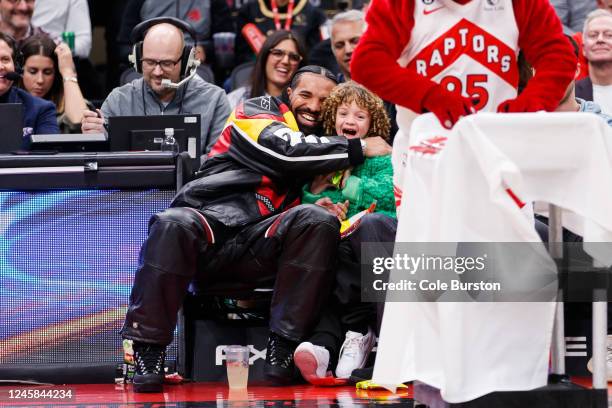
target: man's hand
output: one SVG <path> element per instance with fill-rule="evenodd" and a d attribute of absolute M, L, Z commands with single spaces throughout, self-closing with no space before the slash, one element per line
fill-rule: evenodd
<path fill-rule="evenodd" d="M 101 111 L 98 108 L 95 112 L 88 110 L 84 111 L 81 126 L 83 133 L 104 133 L 104 125 L 105 121 Z"/>
<path fill-rule="evenodd" d="M 464 116 L 476 113 L 474 106 L 474 102 L 470 99 L 448 91 L 439 85 L 430 90 L 423 99 L 422 106 L 424 110 L 434 113 L 442 125 L 447 129 L 451 129 L 455 123 Z"/>
<path fill-rule="evenodd" d="M 371 157 L 388 155 L 392 153 L 392 148 L 383 138 L 378 136 L 373 136 L 375 137 L 370 137 L 363 139 L 366 143 L 365 152 L 364 152 L 366 157 Z"/>
<path fill-rule="evenodd" d="M 329 197 L 325 197 L 316 201 L 315 204 L 320 206 L 324 208 L 333 215 L 334 215 L 341 221 L 345 220 L 349 205 L 349 201 L 347 200 L 343 203 L 338 203 L 334 204 Z"/>

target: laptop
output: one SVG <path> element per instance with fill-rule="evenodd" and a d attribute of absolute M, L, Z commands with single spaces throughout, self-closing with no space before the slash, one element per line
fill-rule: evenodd
<path fill-rule="evenodd" d="M 20 150 L 24 148 L 23 131 L 23 105 L 18 103 L 0 103 L 0 129 L 2 129 L 0 137 L 0 154 L 7 154 L 14 151 Z"/>

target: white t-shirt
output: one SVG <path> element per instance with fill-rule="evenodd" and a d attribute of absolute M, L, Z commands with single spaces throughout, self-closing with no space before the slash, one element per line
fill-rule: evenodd
<path fill-rule="evenodd" d="M 37 2 L 32 18 L 32 24 L 37 27 L 41 28 L 53 38 L 57 38 L 61 36 L 62 32 L 70 31 L 75 33 L 75 55 L 84 58 L 89 57 L 92 41 L 92 33 L 88 2 L 85 0 L 43 0 Z"/>
<path fill-rule="evenodd" d="M 594 101 L 599 105 L 604 113 L 608 114 L 612 114 L 612 85 L 597 85 L 593 84 L 593 97 Z"/>

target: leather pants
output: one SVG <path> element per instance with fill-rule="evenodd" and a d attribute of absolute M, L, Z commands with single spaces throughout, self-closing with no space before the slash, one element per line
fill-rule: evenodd
<path fill-rule="evenodd" d="M 152 216 L 149 225 L 149 235 L 142 247 L 125 321 L 121 334 L 125 338 L 142 342 L 168 345 L 172 340 L 179 310 L 191 282 L 195 280 L 202 286 L 233 282 L 250 285 L 254 288 L 267 283 L 274 284 L 270 315 L 270 330 L 293 341 L 299 341 L 307 335 L 319 319 L 322 307 L 327 302 L 335 279 L 333 267 L 339 241 L 339 221 L 324 209 L 315 205 L 301 205 L 257 223 L 241 228 L 229 228 L 191 208 L 171 208 Z"/>

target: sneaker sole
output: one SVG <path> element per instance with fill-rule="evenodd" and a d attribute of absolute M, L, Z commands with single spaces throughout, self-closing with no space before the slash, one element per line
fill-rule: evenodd
<path fill-rule="evenodd" d="M 310 383 L 319 378 L 316 374 L 316 370 L 318 365 L 315 355 L 314 357 L 310 352 L 299 350 L 294 354 L 294 363 L 299 370 L 303 378 Z"/>

